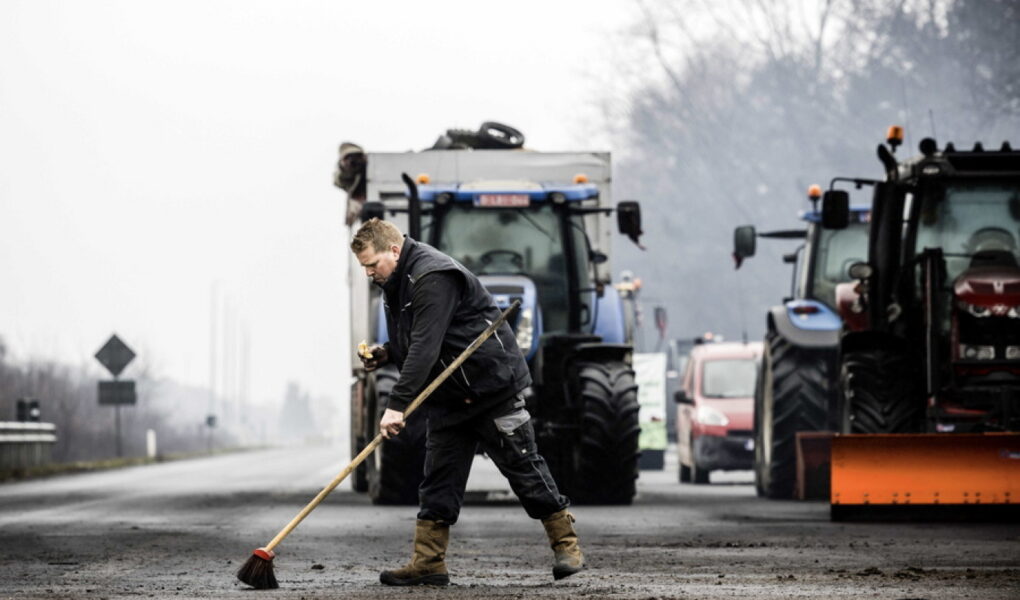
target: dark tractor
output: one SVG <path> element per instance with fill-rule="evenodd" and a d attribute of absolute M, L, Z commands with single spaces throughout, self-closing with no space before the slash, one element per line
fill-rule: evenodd
<path fill-rule="evenodd" d="M 985 151 L 979 143 L 969 151 L 957 150 L 951 143 L 941 148 L 930 137 L 921 141 L 919 157 L 900 162 L 893 156 L 903 131 L 892 127 L 887 145 L 880 145 L 877 152 L 887 174 L 884 180 L 868 181 L 874 188 L 867 260 L 850 267 L 855 281 L 838 287 L 837 303 L 846 325 L 840 344 L 840 389 L 838 423 L 840 432 L 866 434 L 1017 431 L 1020 426 L 1020 183 L 1020 154 L 1005 143 L 998 149 Z M 845 191 L 831 189 L 823 200 L 823 222 L 834 231 L 842 231 L 851 220 Z"/>

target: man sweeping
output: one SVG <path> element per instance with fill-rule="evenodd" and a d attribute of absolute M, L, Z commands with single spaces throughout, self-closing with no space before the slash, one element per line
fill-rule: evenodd
<path fill-rule="evenodd" d="M 387 585 L 446 585 L 450 582 L 445 560 L 450 527 L 457 522 L 473 457 L 479 445 L 503 473 L 529 516 L 542 521 L 554 552 L 553 576 L 558 580 L 582 570 L 583 560 L 567 498 L 560 494 L 544 460 L 537 452 L 533 427 L 521 392 L 531 384 L 530 372 L 509 325 L 503 323 L 426 402 L 427 430 L 424 479 L 419 489 L 419 509 L 411 561 L 402 568 L 380 572 L 380 581 Z M 395 225 L 374 218 L 361 225 L 350 246 L 367 275 L 382 289 L 389 341 L 361 356 L 368 371 L 391 362 L 401 372 L 380 422 L 381 434 L 388 439 L 404 429 L 403 412 L 417 394 L 501 314 L 479 279 L 455 260 L 428 245 L 405 236 Z"/>

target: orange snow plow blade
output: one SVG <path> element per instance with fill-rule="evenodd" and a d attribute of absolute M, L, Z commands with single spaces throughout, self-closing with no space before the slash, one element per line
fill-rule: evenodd
<path fill-rule="evenodd" d="M 832 439 L 831 460 L 831 515 L 833 520 L 888 518 L 953 518 L 958 517 L 994 520 L 1016 520 L 1020 515 L 1020 433 L 953 434 L 909 434 L 837 435 Z"/>

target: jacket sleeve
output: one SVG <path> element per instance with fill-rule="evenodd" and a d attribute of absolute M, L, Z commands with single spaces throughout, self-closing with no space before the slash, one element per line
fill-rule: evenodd
<path fill-rule="evenodd" d="M 412 292 L 411 309 L 413 313 L 413 324 L 409 339 L 408 351 L 400 370 L 400 376 L 389 397 L 387 408 L 403 412 L 420 391 L 429 383 L 428 379 L 439 358 L 442 344 L 460 299 L 463 283 L 459 273 L 440 271 L 427 274 L 417 281 Z"/>

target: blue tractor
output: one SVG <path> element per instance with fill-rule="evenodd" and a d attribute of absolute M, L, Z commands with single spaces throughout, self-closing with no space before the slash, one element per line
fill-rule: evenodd
<path fill-rule="evenodd" d="M 820 188 L 813 185 L 808 195 L 813 204 L 812 210 L 800 212 L 799 217 L 807 224 L 805 229 L 758 232 L 750 225 L 736 228 L 734 235 L 734 255 L 738 269 L 744 259 L 754 255 L 757 237 L 799 240 L 801 244 L 791 253 L 784 255 L 784 261 L 794 265 L 791 295 L 767 312 L 762 362 L 755 393 L 754 418 L 755 476 L 758 495 L 770 498 L 790 498 L 794 497 L 796 478 L 796 433 L 805 432 L 836 430 L 836 409 L 839 375 L 837 366 L 839 338 L 843 323 L 837 313 L 836 288 L 839 283 L 852 281 L 847 269 L 867 255 L 869 207 L 851 207 L 849 227 L 839 230 L 822 228 L 817 203 L 821 196 Z"/>
<path fill-rule="evenodd" d="M 641 233 L 639 205 L 633 201 L 607 207 L 608 155 L 449 151 L 368 155 L 368 194 L 359 218 L 391 218 L 403 223 L 411 236 L 444 251 L 479 276 L 501 309 L 520 299 L 521 305 L 511 323 L 535 381 L 525 393 L 535 428 L 538 446 L 561 490 L 576 503 L 630 504 L 637 488 L 639 431 L 637 389 L 631 363 L 632 347 L 622 300 L 607 275 L 608 225 L 609 216 L 615 212 L 618 230 L 636 241 Z M 383 443 L 365 469 L 361 483 L 378 503 L 416 503 L 424 441 L 424 420 L 412 417 L 402 435 Z M 398 376 L 394 370 L 360 374 L 352 394 L 352 421 L 356 440 L 372 439 L 385 399 Z M 372 164 L 426 170 L 429 161 L 442 173 L 431 180 L 448 181 L 458 176 L 496 173 L 489 179 L 430 184 L 403 175 L 405 191 L 397 198 L 390 174 L 373 176 Z M 548 183 L 520 180 L 520 176 L 563 181 L 564 166 L 599 159 L 604 178 L 589 184 L 582 175 L 573 183 Z M 373 324 L 367 336 L 378 344 L 389 338 L 376 298 L 365 312 Z"/>

